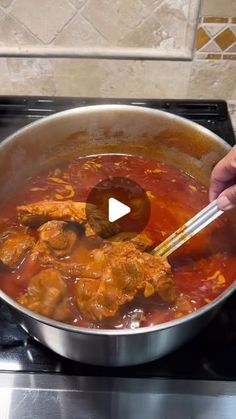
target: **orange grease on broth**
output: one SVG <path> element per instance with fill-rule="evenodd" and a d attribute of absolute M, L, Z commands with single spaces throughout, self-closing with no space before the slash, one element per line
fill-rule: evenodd
<path fill-rule="evenodd" d="M 185 173 L 169 165 L 135 156 L 104 155 L 78 158 L 60 167 L 40 174 L 26 181 L 19 192 L 14 195 L 0 210 L 0 219 L 4 219 L 4 223 L 11 225 L 17 225 L 16 206 L 42 200 L 66 199 L 65 191 L 73 190 L 73 201 L 85 201 L 91 187 L 109 176 L 128 177 L 138 183 L 147 192 L 151 205 L 151 216 L 145 231 L 154 241 L 156 245 L 166 238 L 208 203 L 208 194 L 206 189 L 201 183 Z M 235 236 L 225 214 L 169 257 L 177 289 L 177 295 L 188 299 L 194 311 L 211 301 L 223 292 L 235 280 L 236 266 L 236 257 L 234 248 Z M 157 296 L 149 298 L 140 297 L 128 305 L 122 308 L 118 317 L 100 322 L 96 324 L 90 324 L 82 319 L 73 301 L 74 288 L 77 280 L 66 279 L 71 315 L 70 323 L 78 326 L 119 328 L 132 326 L 132 316 L 139 311 L 145 313 L 145 318 L 141 321 L 140 326 L 146 326 L 156 324 L 179 317 L 184 314 L 176 306 L 161 302 Z M 31 277 L 41 270 L 40 266 L 27 257 L 16 270 L 9 273 L 6 269 L 1 268 L 0 275 L 0 288 L 14 299 L 26 290 Z M 76 260 L 85 263 L 88 259 L 92 244 L 82 237 L 76 253 Z M 68 189 L 64 187 L 70 185 Z"/>

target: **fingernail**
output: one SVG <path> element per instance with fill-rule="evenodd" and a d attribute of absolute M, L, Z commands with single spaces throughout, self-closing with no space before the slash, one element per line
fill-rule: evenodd
<path fill-rule="evenodd" d="M 227 196 L 224 195 L 220 196 L 217 200 L 217 204 L 220 209 L 224 211 L 231 209 L 233 206 L 231 202 L 230 201 Z"/>

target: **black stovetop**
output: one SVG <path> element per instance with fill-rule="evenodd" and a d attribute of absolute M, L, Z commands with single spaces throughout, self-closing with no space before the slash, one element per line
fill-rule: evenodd
<path fill-rule="evenodd" d="M 68 360 L 54 353 L 37 342 L 25 333 L 18 324 L 5 303 L 0 302 L 0 371 L 43 372 L 57 373 L 85 376 L 144 377 L 164 377 L 178 379 L 236 380 L 236 364 L 235 360 L 236 348 L 236 295 L 233 295 L 225 304 L 212 323 L 199 335 L 189 343 L 165 358 L 140 366 L 120 368 L 108 368 L 85 365 Z M 0 96 L 0 141 L 19 128 L 38 119 L 65 109 L 81 106 L 105 103 L 122 103 L 155 108 L 174 113 L 195 121 L 216 133 L 232 145 L 236 143 L 226 104 L 224 101 L 205 101 L 126 99 L 68 98 Z"/>

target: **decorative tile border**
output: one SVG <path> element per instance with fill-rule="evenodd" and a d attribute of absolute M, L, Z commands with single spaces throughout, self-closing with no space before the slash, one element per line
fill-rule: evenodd
<path fill-rule="evenodd" d="M 195 57 L 198 59 L 223 60 L 236 60 L 236 17 L 226 18 L 228 17 L 218 17 L 206 16 L 200 18 L 200 20 L 197 32 L 196 43 L 196 50 Z"/>

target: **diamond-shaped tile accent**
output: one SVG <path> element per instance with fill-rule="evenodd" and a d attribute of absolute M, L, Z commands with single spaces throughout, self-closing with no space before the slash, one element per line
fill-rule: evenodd
<path fill-rule="evenodd" d="M 199 50 L 205 45 L 209 42 L 210 38 L 210 37 L 203 27 L 200 27 L 198 30 L 197 34 L 196 45 L 196 49 Z"/>
<path fill-rule="evenodd" d="M 219 45 L 222 50 L 224 50 L 228 48 L 232 45 L 233 45 L 236 40 L 236 36 L 232 31 L 232 30 L 228 28 L 221 32 L 215 39 L 216 43 Z"/>
<path fill-rule="evenodd" d="M 205 24 L 204 27 L 209 34 L 213 37 L 216 35 L 225 28 L 225 24 L 223 23 L 224 24 L 216 23 L 207 23 L 209 24 Z"/>
<path fill-rule="evenodd" d="M 212 53 L 221 52 L 221 50 L 219 46 L 213 41 L 208 42 L 202 49 L 201 47 L 201 52 L 207 52 Z"/>
<path fill-rule="evenodd" d="M 21 22 L 35 35 L 44 43 L 50 43 L 63 27 L 73 16 L 76 12 L 76 9 L 66 0 L 43 0 L 37 1 L 22 0 L 14 2 L 11 12 L 12 15 Z"/>

